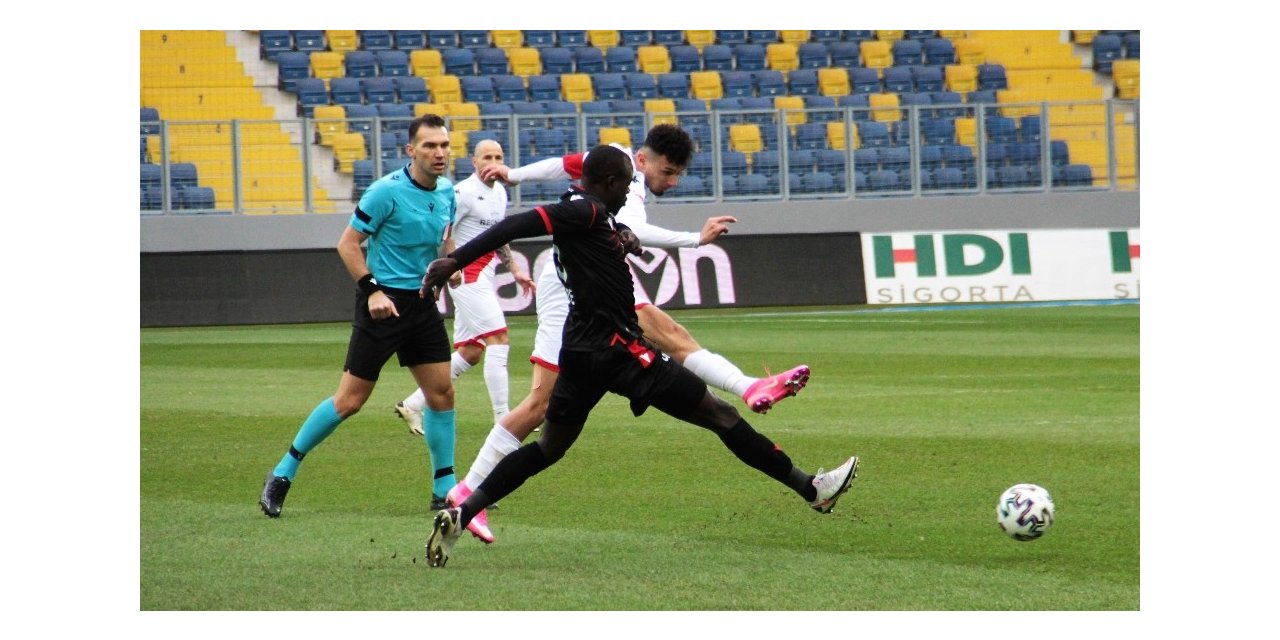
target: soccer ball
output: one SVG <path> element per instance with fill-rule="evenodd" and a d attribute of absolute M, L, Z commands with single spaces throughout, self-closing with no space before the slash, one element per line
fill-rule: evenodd
<path fill-rule="evenodd" d="M 1028 541 L 1038 539 L 1049 529 L 1053 522 L 1055 506 L 1050 493 L 1041 486 L 1025 483 L 1012 486 L 1001 495 L 996 510 L 997 523 L 1006 534 L 1018 541 Z"/>

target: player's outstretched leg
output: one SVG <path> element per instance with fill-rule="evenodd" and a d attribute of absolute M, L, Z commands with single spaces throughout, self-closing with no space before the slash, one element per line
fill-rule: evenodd
<path fill-rule="evenodd" d="M 466 524 L 466 529 L 478 538 L 487 544 L 493 543 L 495 538 L 488 524 L 486 510 L 482 509 Z M 459 507 L 473 492 L 464 479 L 449 491 L 446 497 L 448 507 Z"/>
<path fill-rule="evenodd" d="M 851 456 L 840 466 L 828 472 L 819 469 L 812 482 L 816 492 L 816 498 L 809 503 L 812 508 L 820 513 L 831 513 L 839 497 L 848 490 L 851 482 L 857 476 L 858 456 Z"/>
<path fill-rule="evenodd" d="M 753 383 L 743 395 L 743 399 L 752 410 L 757 413 L 765 413 L 781 400 L 795 395 L 805 387 L 811 375 L 811 368 L 806 365 L 800 365 L 789 370 L 762 378 Z"/>

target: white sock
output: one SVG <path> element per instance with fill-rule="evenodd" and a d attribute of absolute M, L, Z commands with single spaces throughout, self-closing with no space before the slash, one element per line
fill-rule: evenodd
<path fill-rule="evenodd" d="M 471 363 L 467 362 L 460 352 L 456 351 L 452 353 L 451 362 L 451 379 L 455 380 L 472 367 Z"/>
<path fill-rule="evenodd" d="M 747 376 L 735 365 L 724 357 L 705 349 L 701 349 L 688 355 L 683 365 L 688 369 L 711 386 L 730 392 L 740 397 L 744 395 L 751 384 L 758 380 Z"/>
<path fill-rule="evenodd" d="M 404 407 L 416 412 L 422 412 L 425 410 L 426 404 L 425 396 L 421 388 L 416 388 L 412 394 L 403 400 Z"/>
<path fill-rule="evenodd" d="M 468 486 L 474 491 L 492 471 L 495 466 L 505 457 L 520 448 L 521 442 L 499 424 L 495 424 L 491 430 L 478 454 L 468 471 L 464 480 Z"/>
<path fill-rule="evenodd" d="M 509 411 L 508 365 L 509 345 L 490 345 L 486 350 L 483 373 L 493 409 L 495 422 Z"/>

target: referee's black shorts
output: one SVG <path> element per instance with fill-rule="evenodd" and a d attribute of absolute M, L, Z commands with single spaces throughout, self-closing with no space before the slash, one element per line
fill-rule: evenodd
<path fill-rule="evenodd" d="M 380 320 L 372 319 L 368 309 L 368 296 L 357 291 L 352 329 L 344 370 L 359 378 L 372 381 L 377 381 L 381 370 L 394 352 L 398 357 L 400 366 L 407 367 L 428 363 L 447 362 L 451 359 L 451 347 L 443 320 L 433 300 L 420 298 L 417 290 L 406 290 L 383 287 L 383 292 L 391 298 L 399 315 Z"/>
<path fill-rule="evenodd" d="M 633 415 L 639 416 L 651 405 L 674 417 L 683 419 L 692 414 L 707 393 L 706 383 L 666 355 L 644 342 L 620 341 L 606 348 L 587 351 L 561 349 L 560 358 L 560 372 L 550 398 L 546 417 L 548 421 L 567 426 L 583 426 L 589 413 L 608 391 L 628 398 Z"/>

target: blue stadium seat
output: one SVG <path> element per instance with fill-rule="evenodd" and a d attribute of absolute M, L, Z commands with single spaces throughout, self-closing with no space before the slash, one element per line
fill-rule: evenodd
<path fill-rule="evenodd" d="M 496 75 L 492 77 L 493 88 L 498 100 L 503 102 L 522 101 L 526 101 L 530 99 L 526 88 L 524 79 L 510 74 L 504 74 L 502 75 Z"/>
<path fill-rule="evenodd" d="M 627 90 L 629 99 L 636 100 L 643 100 L 659 97 L 659 89 L 656 80 L 653 75 L 641 72 L 631 72 L 623 75 Z"/>
<path fill-rule="evenodd" d="M 936 30 L 905 30 L 902 36 L 906 39 L 919 40 L 925 40 L 934 38 L 938 35 Z"/>
<path fill-rule="evenodd" d="M 875 69 L 863 67 L 854 67 L 849 70 L 851 92 L 865 94 L 880 93 L 882 89 L 880 77 Z"/>
<path fill-rule="evenodd" d="M 1122 36 L 1122 42 L 1124 50 L 1124 58 L 1131 59 L 1140 59 L 1140 33 L 1136 32 L 1132 32 Z"/>
<path fill-rule="evenodd" d="M 750 72 L 736 71 L 721 71 L 722 92 L 725 98 L 732 98 L 749 97 L 754 96 L 753 80 Z"/>
<path fill-rule="evenodd" d="M 300 52 L 325 51 L 328 46 L 327 39 L 323 30 L 297 30 L 293 31 L 295 50 Z"/>
<path fill-rule="evenodd" d="M 713 169 L 713 154 L 708 151 L 695 151 L 692 156 L 689 164 L 687 170 L 688 175 L 695 176 L 706 179 L 711 176 Z"/>
<path fill-rule="evenodd" d="M 934 169 L 935 188 L 940 189 L 948 189 L 950 190 L 961 189 L 965 187 L 963 172 L 959 169 L 954 167 L 942 167 Z"/>
<path fill-rule="evenodd" d="M 148 190 L 154 190 L 157 192 L 161 189 L 162 175 L 162 169 L 159 165 L 153 164 L 140 164 L 140 188 Z"/>
<path fill-rule="evenodd" d="M 933 170 L 942 167 L 943 161 L 943 150 L 946 145 L 924 145 L 920 147 L 919 155 L 920 159 L 920 165 L 922 169 Z"/>
<path fill-rule="evenodd" d="M 809 121 L 822 123 L 839 121 L 843 119 L 843 114 L 837 108 L 836 99 L 830 96 L 814 95 L 805 95 L 803 98 Z"/>
<path fill-rule="evenodd" d="M 426 38 L 422 30 L 393 30 L 392 35 L 394 46 L 397 50 L 407 51 L 418 50 L 426 48 Z"/>
<path fill-rule="evenodd" d="M 600 74 L 592 74 L 591 77 L 594 95 L 597 100 L 614 100 L 627 98 L 627 93 L 624 75 L 620 73 L 604 73 Z"/>
<path fill-rule="evenodd" d="M 676 187 L 672 193 L 677 196 L 694 197 L 700 197 L 710 195 L 710 187 L 702 177 L 693 175 L 686 175 L 680 179 Z"/>
<path fill-rule="evenodd" d="M 828 45 L 828 51 L 832 67 L 854 68 L 859 66 L 860 60 L 860 52 L 858 47 L 855 43 L 849 42 L 834 42 Z"/>
<path fill-rule="evenodd" d="M 965 99 L 967 104 L 996 104 L 996 92 L 993 90 L 977 90 L 968 93 Z"/>
<path fill-rule="evenodd" d="M 826 148 L 826 126 L 822 123 L 807 122 L 796 126 L 793 138 L 793 148 L 804 149 L 821 149 Z"/>
<path fill-rule="evenodd" d="M 695 144 L 695 149 L 707 149 L 712 148 L 712 140 L 711 127 L 709 123 L 703 123 L 698 121 L 686 122 L 687 116 L 682 116 L 680 124 L 682 128 L 686 131 Z"/>
<path fill-rule="evenodd" d="M 695 98 L 680 98 L 675 100 L 675 104 L 681 126 L 686 129 L 691 126 L 704 125 L 709 126 L 710 122 L 710 117 L 706 101 Z"/>
<path fill-rule="evenodd" d="M 152 211 L 161 210 L 163 206 L 162 199 L 162 193 L 159 189 L 143 188 L 140 188 L 140 208 L 144 211 Z"/>
<path fill-rule="evenodd" d="M 455 184 L 470 177 L 475 171 L 474 163 L 469 156 L 463 156 L 456 159 L 454 164 L 453 179 Z"/>
<path fill-rule="evenodd" d="M 743 152 L 733 151 L 721 151 L 721 176 L 732 176 L 736 177 L 747 173 L 747 166 L 746 156 Z"/>
<path fill-rule="evenodd" d="M 892 146 L 892 142 L 889 135 L 888 127 L 885 123 L 872 120 L 861 122 L 858 123 L 858 138 L 861 142 L 861 147 L 885 147 Z"/>
<path fill-rule="evenodd" d="M 867 190 L 872 192 L 895 191 L 900 189 L 899 180 L 899 175 L 897 171 L 882 169 L 877 169 L 868 173 L 867 178 Z"/>
<path fill-rule="evenodd" d="M 1008 165 L 1009 143 L 998 143 L 988 142 L 983 147 L 985 155 L 985 165 L 990 168 L 1002 167 Z"/>
<path fill-rule="evenodd" d="M 637 47 L 651 44 L 653 40 L 653 32 L 650 30 L 619 30 L 620 44 L 633 47 Z"/>
<path fill-rule="evenodd" d="M 909 68 L 900 66 L 895 66 L 883 69 L 883 79 L 884 91 L 890 93 L 906 93 L 914 91 L 913 79 Z"/>
<path fill-rule="evenodd" d="M 734 124 L 742 122 L 742 114 L 728 113 L 727 112 L 742 110 L 741 99 L 737 97 L 726 97 L 711 100 L 710 106 L 713 111 L 721 112 L 719 119 L 722 124 Z"/>
<path fill-rule="evenodd" d="M 757 97 L 770 97 L 787 95 L 787 89 L 785 78 L 781 72 L 782 71 L 768 69 L 756 71 L 752 75 Z"/>
<path fill-rule="evenodd" d="M 477 49 L 488 47 L 491 43 L 490 33 L 489 30 L 481 30 L 474 29 L 470 30 L 459 30 L 459 45 L 464 48 Z"/>
<path fill-rule="evenodd" d="M 1115 60 L 1123 58 L 1123 42 L 1120 36 L 1112 34 L 1097 34 L 1091 43 L 1092 53 L 1092 66 L 1095 71 L 1107 74 L 1111 73 L 1112 64 Z"/>
<path fill-rule="evenodd" d="M 546 115 L 544 103 L 540 101 L 531 101 L 527 102 L 514 102 L 508 103 L 511 107 L 512 113 L 515 117 L 516 125 L 521 131 L 530 131 L 534 129 L 546 127 Z"/>
<path fill-rule="evenodd" d="M 181 196 L 182 208 L 189 210 L 212 210 L 215 206 L 215 195 L 213 189 L 209 187 L 199 186 L 189 186 L 180 190 Z"/>
<path fill-rule="evenodd" d="M 875 32 L 872 30 L 844 30 L 843 34 L 844 40 L 854 43 L 856 45 L 865 40 L 872 40 L 876 39 Z"/>
<path fill-rule="evenodd" d="M 463 101 L 468 102 L 494 102 L 497 98 L 492 79 L 489 75 L 482 75 L 480 76 L 461 76 L 460 81 Z"/>
<path fill-rule="evenodd" d="M 476 75 L 475 50 L 455 47 L 441 50 L 441 55 L 445 73 L 450 75 L 461 76 L 469 76 Z"/>
<path fill-rule="evenodd" d="M 1042 137 L 1042 121 L 1040 115 L 1027 115 L 1020 118 L 1018 126 L 1018 140 L 1022 142 L 1039 143 Z"/>
<path fill-rule="evenodd" d="M 343 57 L 344 75 L 349 78 L 360 78 L 369 77 L 377 75 L 376 59 L 373 52 L 360 50 L 353 50 L 344 52 Z"/>
<path fill-rule="evenodd" d="M 748 42 L 747 30 L 715 30 L 717 44 L 723 45 L 734 45 Z"/>
<path fill-rule="evenodd" d="M 580 112 L 583 116 L 588 130 L 598 129 L 602 127 L 611 127 L 613 123 L 612 112 L 610 104 L 607 99 L 601 98 L 597 93 L 597 100 L 588 102 L 584 102 L 579 105 Z"/>
<path fill-rule="evenodd" d="M 388 103 L 392 103 L 397 101 L 397 90 L 393 78 L 389 77 L 373 77 L 361 79 L 360 83 L 365 102 L 369 104 Z"/>
<path fill-rule="evenodd" d="M 840 30 L 811 30 L 810 35 L 810 40 L 814 42 L 829 43 L 842 41 L 843 35 Z"/>
<path fill-rule="evenodd" d="M 560 77 L 553 75 L 537 75 L 535 76 L 529 76 L 527 80 L 530 99 L 534 101 L 557 100 L 561 97 Z"/>
<path fill-rule="evenodd" d="M 880 147 L 862 147 L 854 150 L 853 155 L 853 165 L 855 171 L 865 174 L 880 168 Z"/>
<path fill-rule="evenodd" d="M 671 72 L 658 75 L 658 88 L 659 96 L 663 98 L 676 99 L 689 98 L 690 82 L 688 73 L 678 72 Z"/>
<path fill-rule="evenodd" d="M 776 113 L 773 98 L 760 96 L 752 98 L 740 98 L 742 107 L 746 112 L 743 117 L 744 122 L 771 126 L 767 127 L 771 130 Z M 762 135 L 767 135 L 766 128 L 762 127 Z M 765 144 L 768 145 L 768 139 Z"/>
<path fill-rule="evenodd" d="M 757 71 L 765 69 L 766 55 L 765 47 L 761 44 L 749 43 L 734 45 L 735 69 L 742 71 Z"/>
<path fill-rule="evenodd" d="M 322 106 L 330 103 L 329 93 L 322 78 L 302 78 L 296 81 L 295 90 L 298 96 L 298 102 L 297 113 L 303 117 L 311 117 L 315 106 Z"/>
<path fill-rule="evenodd" d="M 578 108 L 575 103 L 562 100 L 546 100 L 542 102 L 545 111 L 548 115 L 548 122 L 550 127 L 555 128 L 576 130 Z"/>
<path fill-rule="evenodd" d="M 759 43 L 766 44 L 776 42 L 779 40 L 779 35 L 777 30 L 748 30 L 749 41 L 753 43 Z"/>
<path fill-rule="evenodd" d="M 911 155 L 910 148 L 903 146 L 895 146 L 893 147 L 885 147 L 880 149 L 879 157 L 880 167 L 883 169 L 901 172 L 903 170 L 909 169 L 911 164 Z"/>
<path fill-rule="evenodd" d="M 976 163 L 972 148 L 966 145 L 957 145 L 945 145 L 942 150 L 944 166 L 956 168 L 963 170 L 972 170 Z"/>
<path fill-rule="evenodd" d="M 296 86 L 299 79 L 308 78 L 311 74 L 309 53 L 298 51 L 287 51 L 279 53 L 277 58 L 278 70 L 278 88 L 287 92 L 297 92 Z"/>
<path fill-rule="evenodd" d="M 1015 122 L 1012 118 L 1004 116 L 995 115 L 986 117 L 984 125 L 987 140 L 991 142 L 1000 143 L 1013 143 L 1018 142 L 1018 132 Z"/>
<path fill-rule="evenodd" d="M 655 44 L 661 44 L 669 46 L 681 44 L 685 43 L 684 30 L 654 30 L 654 40 Z"/>
<path fill-rule="evenodd" d="M 406 77 L 411 75 L 409 54 L 405 51 L 397 50 L 383 50 L 375 52 L 375 58 L 379 75 L 386 77 Z"/>
<path fill-rule="evenodd" d="M 891 51 L 894 66 L 907 66 L 920 65 L 924 63 L 924 59 L 923 46 L 920 40 L 908 39 L 904 38 L 895 42 L 891 46 Z"/>
<path fill-rule="evenodd" d="M 586 46 L 588 43 L 587 31 L 583 30 L 559 30 L 557 33 L 557 39 L 559 46 L 570 48 Z"/>
<path fill-rule="evenodd" d="M 351 105 L 344 108 L 345 113 L 347 120 L 348 127 L 351 132 L 362 134 L 367 139 L 371 137 L 374 125 L 373 119 L 379 116 L 377 105 Z"/>
<path fill-rule="evenodd" d="M 956 57 L 954 45 L 949 39 L 943 38 L 926 39 L 923 43 L 923 47 L 925 59 L 925 63 L 932 66 L 942 66 L 956 64 Z"/>
<path fill-rule="evenodd" d="M 805 42 L 800 44 L 797 50 L 799 68 L 804 69 L 815 69 L 824 68 L 830 66 L 829 55 L 827 45 L 821 42 Z"/>
<path fill-rule="evenodd" d="M 1009 161 L 1011 165 L 1032 166 L 1039 166 L 1041 159 L 1041 148 L 1039 144 L 1035 143 L 1024 143 L 1021 142 L 1008 145 Z"/>
<path fill-rule="evenodd" d="M 815 159 L 816 167 L 820 170 L 828 173 L 837 178 L 837 183 L 843 187 L 847 161 L 845 152 L 840 150 L 826 149 L 817 149 L 815 152 Z"/>
<path fill-rule="evenodd" d="M 188 187 L 198 186 L 198 173 L 197 166 L 193 163 L 187 162 L 171 163 L 169 169 L 169 183 L 171 188 Z"/>
<path fill-rule="evenodd" d="M 259 34 L 259 58 L 275 61 L 280 53 L 293 50 L 293 37 L 291 32 L 287 30 L 261 30 Z"/>
<path fill-rule="evenodd" d="M 1035 184 L 1032 180 L 1027 167 L 1020 165 L 1010 165 L 996 168 L 996 180 L 998 188 L 1013 188 L 1033 186 Z"/>
<path fill-rule="evenodd" d="M 1004 65 L 994 63 L 978 64 L 977 71 L 977 84 L 979 90 L 995 90 L 1008 89 L 1008 81 Z"/>
<path fill-rule="evenodd" d="M 575 69 L 574 64 L 573 51 L 569 49 L 560 47 L 547 47 L 540 50 L 540 57 L 543 69 L 543 73 L 555 75 L 560 75 L 569 73 L 573 73 Z"/>
<path fill-rule="evenodd" d="M 458 47 L 457 31 L 452 30 L 427 30 L 427 38 L 430 48 L 441 50 Z"/>
<path fill-rule="evenodd" d="M 1062 182 L 1063 186 L 1093 186 L 1093 180 L 1091 166 L 1083 164 L 1071 164 L 1062 168 Z"/>
<path fill-rule="evenodd" d="M 534 136 L 533 143 L 536 148 L 539 155 L 548 156 L 560 156 L 567 155 L 570 151 L 568 141 L 564 132 L 558 129 L 539 129 L 534 131 Z"/>
<path fill-rule="evenodd" d="M 414 115 L 414 106 L 406 103 L 385 103 L 376 105 L 377 112 L 380 119 L 380 125 L 383 132 L 407 131 L 407 127 Z M 353 107 L 348 109 L 348 115 L 350 112 Z"/>
<path fill-rule="evenodd" d="M 776 178 L 780 170 L 780 153 L 775 150 L 765 149 L 754 154 L 751 170 L 753 174 Z"/>
<path fill-rule="evenodd" d="M 346 106 L 364 104 L 364 92 L 361 78 L 351 77 L 335 77 L 330 80 L 330 91 L 332 103 L 338 105 Z"/>
<path fill-rule="evenodd" d="M 424 79 L 416 76 L 402 76 L 393 78 L 397 93 L 398 101 L 406 103 L 421 103 L 430 102 L 430 96 Z"/>
<path fill-rule="evenodd" d="M 803 68 L 790 71 L 787 77 L 787 85 L 790 95 L 807 96 L 816 95 L 818 92 L 818 81 L 817 70 L 810 68 Z"/>
<path fill-rule="evenodd" d="M 525 30 L 524 33 L 526 46 L 541 49 L 559 48 L 557 44 L 554 30 Z"/>
<path fill-rule="evenodd" d="M 869 98 L 867 93 L 854 93 L 848 95 L 840 96 L 837 100 L 837 106 L 842 107 L 848 107 L 852 108 L 852 118 L 856 121 L 870 120 Z"/>
<path fill-rule="evenodd" d="M 389 50 L 393 48 L 392 36 L 390 30 L 358 30 L 357 34 L 359 42 L 359 48 L 368 51 L 378 51 Z"/>
<path fill-rule="evenodd" d="M 912 79 L 917 92 L 939 92 L 944 90 L 944 75 L 942 67 L 921 65 L 912 67 L 911 68 Z"/>
<path fill-rule="evenodd" d="M 815 153 L 811 150 L 798 149 L 789 152 L 787 165 L 788 173 L 800 174 L 801 175 L 812 171 L 815 165 Z"/>
<path fill-rule="evenodd" d="M 706 45 L 703 49 L 701 56 L 704 69 L 725 72 L 733 70 L 733 49 L 727 44 L 723 43 Z"/>
<path fill-rule="evenodd" d="M 599 48 L 592 46 L 580 46 L 573 49 L 574 60 L 577 73 L 585 73 L 592 74 L 605 72 L 605 61 L 603 52 Z"/>
<path fill-rule="evenodd" d="M 623 45 L 611 47 L 605 52 L 605 61 L 608 71 L 613 72 L 634 72 L 638 70 L 638 65 L 637 56 L 635 48 Z"/>
<path fill-rule="evenodd" d="M 1069 148 L 1065 140 L 1050 140 L 1050 157 L 1052 166 L 1064 166 L 1070 163 Z"/>
<path fill-rule="evenodd" d="M 953 105 L 945 108 L 941 108 L 934 110 L 934 117 L 946 117 L 953 118 L 964 117 L 969 114 L 967 109 L 963 106 L 964 102 L 960 94 L 949 91 L 936 91 L 931 94 L 932 103 L 939 106 L 944 105 Z"/>
<path fill-rule="evenodd" d="M 483 75 L 503 75 L 511 72 L 507 55 L 504 49 L 496 47 L 477 49 L 477 62 L 479 73 Z"/>
<path fill-rule="evenodd" d="M 140 107 L 140 135 L 153 135 L 160 133 L 160 118 L 158 110 L 152 107 Z"/>
<path fill-rule="evenodd" d="M 691 45 L 673 45 L 668 50 L 668 54 L 670 58 L 672 72 L 682 72 L 686 73 L 701 70 L 703 65 L 703 59 L 696 48 Z"/>
<path fill-rule="evenodd" d="M 929 118 L 921 121 L 920 132 L 923 145 L 936 145 L 955 144 L 957 140 L 954 120 L 950 118 Z"/>

